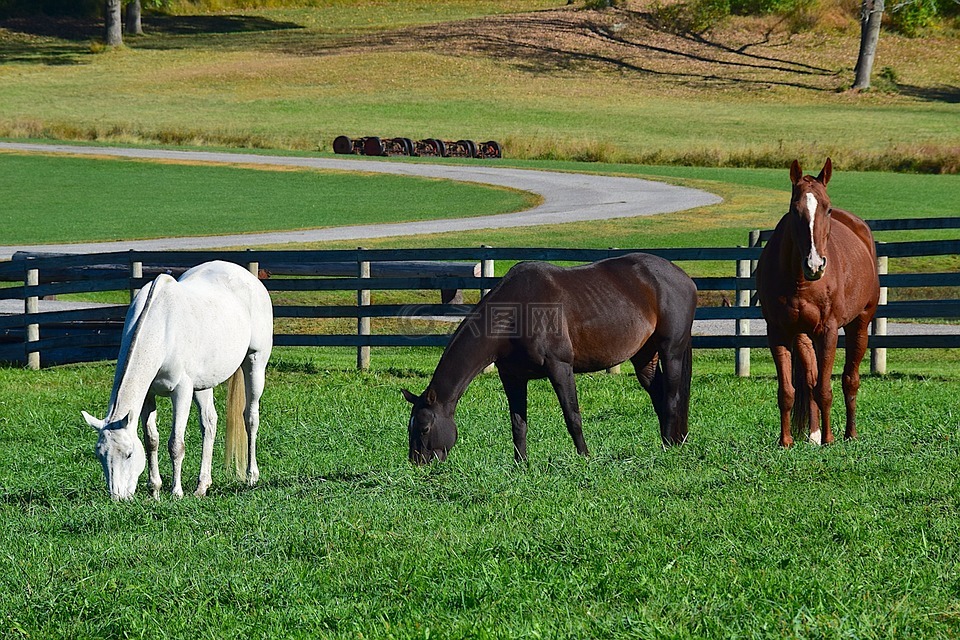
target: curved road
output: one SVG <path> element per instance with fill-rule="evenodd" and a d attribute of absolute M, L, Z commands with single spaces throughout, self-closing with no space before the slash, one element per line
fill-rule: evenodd
<path fill-rule="evenodd" d="M 549 224 L 640 216 L 679 211 L 721 202 L 721 198 L 707 192 L 640 179 L 482 166 L 401 163 L 344 156 L 340 158 L 287 157 L 251 154 L 95 147 L 54 144 L 0 143 L 0 150 L 92 156 L 256 165 L 268 165 L 369 172 L 445 179 L 502 186 L 538 194 L 544 199 L 541 205 L 525 211 L 497 215 L 416 222 L 323 228 L 306 230 L 204 237 L 188 237 L 94 243 L 24 246 L 0 246 L 0 259 L 8 259 L 16 250 L 85 253 L 130 250 L 184 250 L 358 239 Z"/>
<path fill-rule="evenodd" d="M 96 243 L 20 246 L 0 246 L 0 260 L 9 259 L 16 250 L 85 253 L 130 250 L 186 250 L 414 235 L 464 230 L 487 229 L 642 216 L 679 211 L 721 202 L 721 198 L 707 192 L 640 179 L 480 166 L 400 163 L 347 156 L 334 158 L 288 157 L 250 154 L 91 147 L 56 144 L 0 143 L 0 150 L 85 156 L 114 157 L 254 165 L 271 165 L 381 173 L 446 179 L 502 186 L 535 193 L 544 198 L 541 205 L 522 212 L 478 217 L 403 223 L 324 228 L 310 230 L 203 237 L 188 237 Z M 889 323 L 888 334 L 918 332 L 952 334 L 956 327 L 935 325 L 905 325 Z M 696 334 L 729 334 L 733 332 L 733 321 L 695 321 Z M 764 321 L 752 320 L 754 335 L 765 335 Z"/>

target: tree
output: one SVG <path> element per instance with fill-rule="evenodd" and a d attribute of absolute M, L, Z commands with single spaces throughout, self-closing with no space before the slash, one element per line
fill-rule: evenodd
<path fill-rule="evenodd" d="M 141 16 L 141 0 L 131 0 L 126 4 L 125 17 L 125 30 L 128 35 L 143 35 Z"/>
<path fill-rule="evenodd" d="M 869 90 L 871 77 L 885 4 L 885 0 L 863 0 L 861 6 L 861 37 L 857 63 L 855 69 L 855 80 L 852 88 L 856 90 Z"/>
<path fill-rule="evenodd" d="M 122 37 L 121 0 L 105 0 L 105 42 L 107 46 L 119 46 L 123 44 Z"/>

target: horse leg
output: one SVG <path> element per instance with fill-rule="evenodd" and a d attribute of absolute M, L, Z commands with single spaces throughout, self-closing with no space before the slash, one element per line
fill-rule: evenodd
<path fill-rule="evenodd" d="M 808 442 L 818 445 L 823 443 L 823 433 L 820 427 L 820 412 L 815 395 L 813 391 L 817 387 L 819 371 L 817 359 L 817 352 L 810 338 L 805 334 L 800 334 L 796 337 L 794 355 L 800 368 L 795 374 L 793 381 L 795 389 L 795 402 L 805 403 L 805 405 L 794 405 L 797 409 L 794 424 L 794 428 L 806 430 Z"/>
<path fill-rule="evenodd" d="M 795 396 L 795 391 L 792 380 L 792 358 L 789 347 L 775 336 L 773 331 L 768 326 L 768 341 L 772 356 L 776 367 L 778 383 L 778 405 L 780 413 L 781 432 L 779 444 L 783 447 L 791 447 L 794 442 L 791 432 L 791 424 L 790 415 L 793 407 Z"/>
<path fill-rule="evenodd" d="M 836 326 L 828 326 L 818 345 L 817 356 L 818 372 L 819 372 L 815 394 L 816 401 L 819 408 L 824 444 L 830 444 L 834 442 L 831 424 L 831 409 L 833 397 L 832 384 L 832 372 L 835 360 L 838 331 Z"/>
<path fill-rule="evenodd" d="M 634 365 L 637 377 L 642 387 L 648 391 L 659 420 L 662 443 L 666 446 L 683 443 L 686 439 L 691 369 L 689 345 L 679 345 L 674 342 L 665 342 L 658 345 L 652 339 L 630 360 Z"/>
<path fill-rule="evenodd" d="M 248 486 L 254 486 L 258 481 L 260 474 L 256 457 L 256 441 L 259 424 L 259 404 L 265 385 L 265 371 L 268 355 L 261 352 L 254 352 L 245 359 L 242 367 L 244 376 L 246 400 L 246 405 L 244 411 L 244 417 L 248 438 L 248 456 L 247 479 Z"/>
<path fill-rule="evenodd" d="M 158 498 L 162 483 L 158 461 L 159 435 L 156 423 L 156 400 L 154 395 L 148 393 L 141 410 L 141 422 L 143 426 L 145 450 L 148 463 L 148 471 L 151 494 L 154 498 Z"/>
<path fill-rule="evenodd" d="M 578 402 L 575 380 L 572 366 L 568 363 L 555 360 L 549 360 L 545 363 L 548 376 L 561 405 L 567 429 L 573 440 L 578 453 L 584 456 L 589 455 L 582 433 L 582 419 Z"/>
<path fill-rule="evenodd" d="M 527 379 L 509 374 L 504 368 L 498 367 L 498 371 L 508 402 L 510 414 L 515 460 L 518 464 L 527 460 Z"/>
<path fill-rule="evenodd" d="M 659 391 L 657 386 L 661 381 L 661 372 L 658 366 L 659 356 L 656 345 L 649 339 L 630 360 L 634 366 L 635 374 L 641 387 L 649 394 L 655 411 L 660 419 L 662 411 L 661 404 L 662 395 Z"/>
<path fill-rule="evenodd" d="M 215 410 L 213 388 L 195 391 L 194 398 L 199 414 L 202 437 L 202 446 L 201 463 L 197 488 L 194 495 L 198 497 L 203 497 L 212 483 L 212 477 L 211 473 L 213 449 L 217 428 L 217 414 Z"/>
<path fill-rule="evenodd" d="M 168 448 L 172 465 L 172 495 L 179 498 L 183 496 L 182 479 L 182 466 L 185 450 L 185 431 L 190 409 L 193 392 L 192 384 L 178 386 L 171 395 L 173 424 L 168 444 Z"/>
<path fill-rule="evenodd" d="M 867 349 L 869 320 L 859 317 L 845 327 L 845 361 L 842 382 L 846 413 L 845 439 L 852 439 L 857 437 L 856 426 L 856 400 L 860 384 L 860 365 Z"/>

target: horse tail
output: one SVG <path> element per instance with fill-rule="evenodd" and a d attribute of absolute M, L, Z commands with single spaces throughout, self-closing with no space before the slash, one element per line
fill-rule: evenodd
<path fill-rule="evenodd" d="M 807 374 L 799 349 L 795 346 L 791 351 L 792 384 L 795 392 L 793 405 L 790 416 L 791 428 L 791 433 L 796 441 L 805 436 L 809 432 L 810 422 L 810 405 L 811 397 Z"/>
<path fill-rule="evenodd" d="M 238 477 L 242 479 L 246 476 L 248 461 L 248 441 L 244 416 L 244 411 L 246 403 L 244 377 L 242 369 L 238 369 L 230 378 L 228 382 L 226 405 L 227 404 L 225 443 L 225 465 L 228 469 L 232 466 L 235 470 Z"/>

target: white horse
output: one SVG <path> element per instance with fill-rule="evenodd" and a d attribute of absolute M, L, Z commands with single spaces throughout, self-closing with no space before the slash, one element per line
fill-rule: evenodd
<path fill-rule="evenodd" d="M 256 439 L 259 420 L 259 401 L 264 388 L 265 370 L 272 348 L 273 316 L 270 296 L 257 277 L 238 265 L 217 260 L 191 268 L 178 280 L 162 274 L 137 294 L 126 316 L 116 372 L 106 420 L 99 420 L 83 411 L 85 420 L 100 433 L 96 447 L 111 497 L 117 500 L 131 498 L 148 459 L 151 494 L 156 498 L 162 485 L 157 456 L 159 437 L 156 422 L 156 395 L 172 397 L 173 425 L 168 444 L 173 470 L 172 495 L 183 496 L 181 481 L 185 429 L 193 397 L 199 411 L 202 434 L 202 457 L 196 496 L 204 496 L 211 484 L 211 461 L 217 421 L 212 388 L 228 379 L 226 455 L 251 486 L 260 478 L 256 458 Z M 143 423 L 145 450 L 137 435 L 137 416 Z"/>

